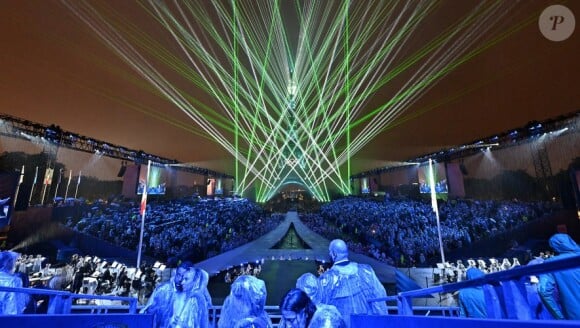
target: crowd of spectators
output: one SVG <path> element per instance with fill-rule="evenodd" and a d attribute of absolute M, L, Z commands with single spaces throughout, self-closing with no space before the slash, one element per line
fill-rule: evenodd
<path fill-rule="evenodd" d="M 438 257 L 439 243 L 435 216 L 430 202 L 417 200 L 378 200 L 348 197 L 322 205 L 320 211 L 301 214 L 301 218 L 308 227 L 328 239 L 340 238 L 348 242 L 352 251 L 369 255 L 379 260 L 398 266 L 433 265 Z M 144 252 L 161 261 L 171 261 L 172 257 L 187 258 L 199 261 L 227 251 L 253 240 L 275 228 L 285 217 L 281 214 L 269 214 L 256 204 L 244 199 L 230 200 L 177 200 L 152 203 L 148 205 L 144 237 Z M 488 239 L 524 225 L 529 221 L 544 216 L 555 209 L 553 204 L 540 202 L 532 203 L 512 201 L 454 200 L 439 204 L 441 234 L 446 252 L 467 247 L 478 241 Z M 113 203 L 108 205 L 88 208 L 77 222 L 68 221 L 68 225 L 76 230 L 110 242 L 115 245 L 135 249 L 138 243 L 140 222 L 139 210 L 136 204 Z"/>
<path fill-rule="evenodd" d="M 268 216 L 258 205 L 245 199 L 211 200 L 178 200 L 150 203 L 147 207 L 143 244 L 145 253 L 161 261 L 166 261 L 174 257 L 199 261 L 227 251 L 253 240 L 274 229 L 284 217 L 280 215 Z M 137 204 L 114 203 L 107 206 L 97 206 L 87 209 L 78 222 L 68 221 L 67 225 L 79 232 L 87 234 L 109 242 L 115 245 L 136 250 L 139 240 L 139 232 L 141 221 Z"/>
<path fill-rule="evenodd" d="M 435 214 L 429 201 L 407 200 L 393 200 L 377 201 L 372 199 L 352 198 L 344 198 L 323 205 L 319 214 L 310 213 L 302 216 L 302 220 L 311 229 L 328 239 L 341 238 L 346 240 L 353 251 L 367 254 L 382 261 L 402 266 L 421 264 L 425 265 L 431 259 L 438 258 L 439 244 Z M 541 217 L 555 210 L 554 204 L 538 202 L 533 203 L 510 201 L 490 201 L 454 200 L 447 202 L 441 202 L 439 206 L 441 233 L 445 251 L 467 247 L 478 241 L 488 239 L 524 225 L 531 220 Z"/>
<path fill-rule="evenodd" d="M 437 258 L 439 247 L 434 214 L 430 202 L 414 200 L 378 200 L 357 198 L 345 198 L 322 205 L 319 213 L 303 213 L 300 218 L 311 229 L 329 239 L 344 239 L 352 251 L 369 255 L 394 265 L 412 265 L 416 262 L 424 263 L 429 258 Z M 144 251 L 160 261 L 175 256 L 184 259 L 183 254 L 198 253 L 204 258 L 219 254 L 258 238 L 276 227 L 284 218 L 284 214 L 267 214 L 258 205 L 243 199 L 229 200 L 178 200 L 152 203 L 148 204 Z M 142 304 L 150 296 L 157 284 L 170 278 L 173 270 L 158 262 L 153 266 L 145 264 L 139 269 L 131 268 L 116 262 L 110 263 L 97 257 L 74 255 L 70 261 L 59 268 L 52 267 L 43 256 L 23 256 L 15 261 L 15 271 L 23 275 L 22 284 L 79 293 L 138 297 Z M 557 209 L 549 203 L 533 203 L 498 201 L 453 200 L 439 204 L 441 231 L 446 250 L 467 247 L 476 242 L 508 232 Z M 140 221 L 138 206 L 134 203 L 110 203 L 105 206 L 95 206 L 87 209 L 78 221 L 69 220 L 67 224 L 80 232 L 89 234 L 117 245 L 135 249 Z M 509 269 L 520 265 L 515 257 L 512 264 L 507 258 L 500 262 L 494 259 L 472 261 L 443 264 L 441 276 L 449 282 L 458 281 L 472 267 L 488 273 Z M 260 276 L 261 263 L 255 262 L 225 271 L 224 281 L 231 283 L 241 276 Z M 317 262 L 319 276 L 327 271 L 330 264 Z M 34 308 L 49 300 L 36 300 Z M 547 252 L 539 255 L 542 259 L 551 255 Z M 34 313 L 45 313 L 36 309 Z"/>

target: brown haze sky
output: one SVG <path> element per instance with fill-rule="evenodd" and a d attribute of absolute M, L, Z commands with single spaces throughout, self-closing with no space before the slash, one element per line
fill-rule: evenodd
<path fill-rule="evenodd" d="M 43 124 L 55 124 L 66 130 L 127 147 L 221 171 L 232 172 L 233 158 L 217 144 L 192 132 L 150 115 L 151 111 L 185 124 L 195 124 L 171 103 L 149 90 L 147 82 L 98 39 L 93 31 L 75 17 L 59 0 L 2 0 L 0 4 L 0 112 Z M 507 13 L 492 29 L 497 36 L 515 26 L 521 26 L 444 77 L 403 113 L 395 125 L 385 130 L 353 157 L 353 173 L 383 165 L 389 161 L 407 160 L 419 155 L 468 142 L 524 125 L 531 120 L 543 120 L 579 110 L 580 70 L 580 1 L 564 2 L 576 16 L 576 31 L 565 42 L 548 41 L 539 30 L 537 18 L 544 8 L 559 2 L 534 0 L 520 1 L 505 0 Z M 402 56 L 411 53 L 431 40 L 478 2 L 453 0 L 439 2 L 437 8 L 420 27 L 408 44 L 409 49 L 401 49 Z M 109 1 L 117 13 L 162 42 L 164 36 L 140 11 L 143 7 L 132 1 Z M 368 102 L 369 106 L 385 103 L 403 81 L 404 76 L 376 92 Z M 355 1 L 353 6 L 362 6 L 367 1 Z"/>

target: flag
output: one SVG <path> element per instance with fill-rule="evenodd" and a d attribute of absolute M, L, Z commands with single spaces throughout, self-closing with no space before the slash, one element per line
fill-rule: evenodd
<path fill-rule="evenodd" d="M 142 215 L 142 217 L 145 213 L 147 200 L 147 184 L 146 182 L 143 190 L 141 202 L 140 207 L 140 215 Z"/>
<path fill-rule="evenodd" d="M 147 199 L 148 182 L 149 178 L 150 168 L 151 162 L 150 160 L 148 161 L 146 177 L 144 184 L 141 202 L 140 209 L 140 213 L 143 217 L 145 215 Z"/>
<path fill-rule="evenodd" d="M 82 171 L 79 171 L 78 179 L 77 182 L 77 186 L 80 184 Z"/>
<path fill-rule="evenodd" d="M 147 171 L 143 190 L 141 203 L 140 208 L 141 220 L 140 237 L 139 241 L 137 259 L 137 263 L 136 267 L 139 268 L 140 266 L 142 247 L 144 232 L 144 223 L 146 210 L 147 194 L 148 185 L 150 169 L 151 164 L 151 160 L 148 160 Z"/>
<path fill-rule="evenodd" d="M 54 169 L 50 168 L 47 168 L 45 172 L 44 183 L 46 185 L 50 185 L 52 182 L 53 177 Z"/>

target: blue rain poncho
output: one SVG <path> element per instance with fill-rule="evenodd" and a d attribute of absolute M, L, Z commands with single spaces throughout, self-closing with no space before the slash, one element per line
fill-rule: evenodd
<path fill-rule="evenodd" d="M 197 327 L 204 328 L 209 326 L 208 309 L 211 303 L 207 298 L 209 294 L 207 291 L 207 274 L 205 271 L 195 268 L 195 277 L 196 281 L 192 290 L 183 292 L 179 292 L 175 286 L 175 277 L 169 281 L 158 286 L 154 291 L 145 307 L 140 312 L 142 313 L 151 314 L 155 315 L 154 328 L 168 328 Z"/>
<path fill-rule="evenodd" d="M 580 320 L 580 267 L 567 270 L 559 271 L 541 275 L 538 290 L 542 300 L 552 315 L 557 319 L 561 319 Z M 547 262 L 576 256 L 580 256 L 580 248 L 572 238 L 566 234 L 554 234 L 549 241 L 550 246 L 559 254 L 544 261 Z"/>
<path fill-rule="evenodd" d="M 320 304 L 321 293 L 320 288 L 320 284 L 317 277 L 313 273 L 307 272 L 300 276 L 297 280 L 296 284 L 296 288 L 300 289 L 306 293 L 309 297 L 313 303 L 317 305 Z"/>
<path fill-rule="evenodd" d="M 258 318 L 263 322 L 267 322 L 267 327 L 272 327 L 272 323 L 268 315 L 265 310 L 265 305 L 267 294 L 265 282 L 253 276 L 247 275 L 241 275 L 232 284 L 230 293 L 225 299 L 218 324 L 218 328 L 234 328 L 238 322 L 248 318 Z"/>
<path fill-rule="evenodd" d="M 385 302 L 374 302 L 370 305 L 366 300 L 378 298 L 386 297 L 386 292 L 384 287 L 378 279 L 373 270 L 370 266 L 353 262 L 344 262 L 334 265 L 320 277 L 321 293 L 321 303 L 333 305 L 337 308 L 342 315 L 346 323 L 350 324 L 350 314 L 364 314 L 387 315 L 388 311 Z"/>
<path fill-rule="evenodd" d="M 309 328 L 326 328 L 330 327 L 335 328 L 346 328 L 347 326 L 341 314 L 336 307 L 332 305 L 321 304 L 317 306 L 317 309 L 312 318 L 308 327 Z"/>
<path fill-rule="evenodd" d="M 487 314 L 485 298 L 483 288 L 481 285 L 476 287 L 472 287 L 461 289 L 459 292 L 459 297 L 458 301 L 460 310 L 460 317 L 481 318 L 487 318 Z M 466 279 L 471 280 L 479 278 L 485 275 L 479 268 L 471 268 L 466 271 Z"/>

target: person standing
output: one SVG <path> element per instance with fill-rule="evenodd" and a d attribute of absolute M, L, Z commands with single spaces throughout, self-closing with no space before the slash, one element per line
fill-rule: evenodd
<path fill-rule="evenodd" d="M 297 280 L 296 284 L 296 288 L 300 289 L 307 294 L 314 304 L 320 304 L 320 283 L 318 279 L 313 273 L 307 272 L 300 276 Z"/>
<path fill-rule="evenodd" d="M 181 290 L 174 294 L 170 304 L 172 314 L 169 319 L 169 325 L 166 327 L 177 328 L 205 328 L 209 327 L 209 316 L 207 304 L 203 291 L 197 288 L 198 280 L 195 268 L 191 267 L 184 273 L 181 283 Z"/>
<path fill-rule="evenodd" d="M 207 280 L 205 280 L 206 285 L 201 288 L 203 283 L 200 284 L 198 271 L 191 262 L 185 261 L 177 269 L 174 277 L 169 281 L 158 286 L 154 291 L 145 307 L 139 312 L 155 315 L 154 327 L 158 328 L 197 327 L 206 327 L 209 325 L 208 310 L 208 303 L 206 299 L 207 285 Z M 187 326 L 193 322 L 197 323 L 193 326 Z"/>
<path fill-rule="evenodd" d="M 350 325 L 350 314 L 364 314 L 387 315 L 388 311 L 385 302 L 374 302 L 370 305 L 367 300 L 375 298 L 382 298 L 387 296 L 384 286 L 381 284 L 374 271 L 370 266 L 350 261 L 348 257 L 349 254 L 347 244 L 342 239 L 334 239 L 329 246 L 329 253 L 334 265 L 320 277 L 321 291 L 321 297 L 320 302 L 326 304 L 334 305 L 342 315 L 346 323 Z"/>
<path fill-rule="evenodd" d="M 21 279 L 14 274 L 17 259 L 19 255 L 17 253 L 9 251 L 0 252 L 0 286 L 7 287 L 15 287 L 19 288 L 23 287 L 23 283 Z M 24 302 L 18 293 L 10 292 L 0 291 L 0 315 L 16 315 L 21 314 L 24 309 Z"/>
<path fill-rule="evenodd" d="M 538 292 L 543 302 L 546 306 L 549 312 L 557 319 L 580 320 L 580 268 L 574 268 L 540 275 L 539 280 Z M 552 236 L 549 240 L 549 244 L 553 250 L 558 254 L 544 261 L 546 262 L 578 256 L 580 256 L 580 248 L 572 238 L 566 234 L 559 233 Z"/>
<path fill-rule="evenodd" d="M 265 323 L 268 328 L 273 327 L 272 323 L 265 309 L 265 304 L 267 296 L 267 289 L 264 281 L 253 276 L 249 275 L 242 275 L 237 277 L 231 286 L 230 294 L 226 298 L 223 304 L 220 318 L 217 327 L 220 328 L 232 328 L 236 327 L 237 323 L 250 318 Z"/>
<path fill-rule="evenodd" d="M 484 292 L 482 286 L 478 286 L 474 287 L 470 287 L 459 290 L 458 303 L 461 317 L 478 318 L 487 318 L 487 312 Z M 466 279 L 471 280 L 483 277 L 486 274 L 478 268 L 473 267 L 466 270 Z"/>

